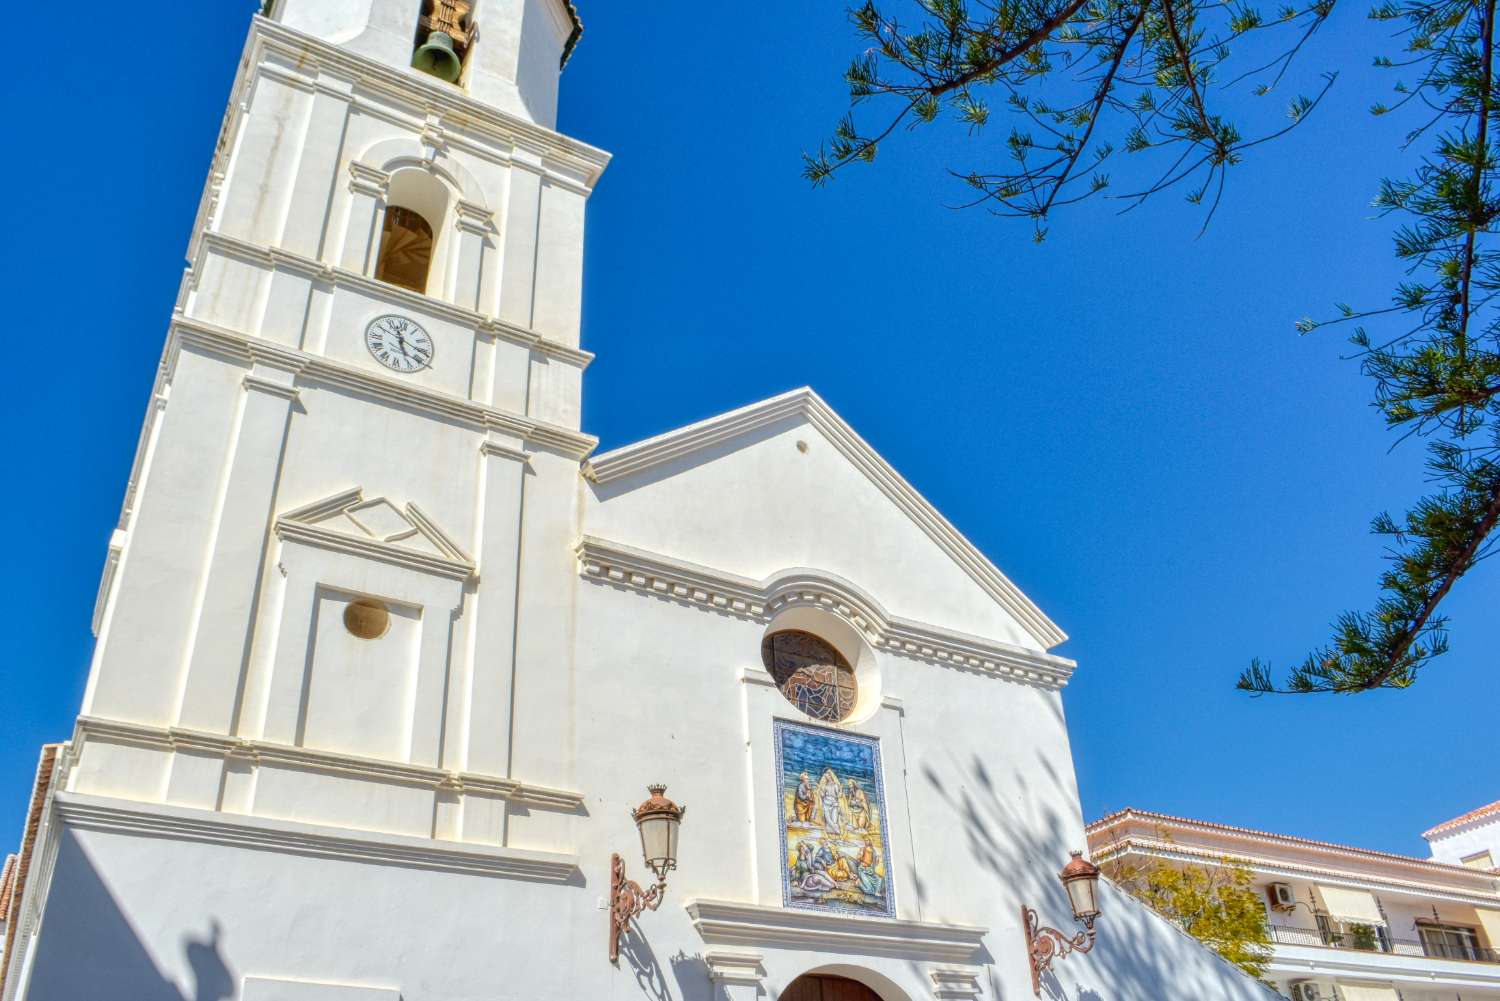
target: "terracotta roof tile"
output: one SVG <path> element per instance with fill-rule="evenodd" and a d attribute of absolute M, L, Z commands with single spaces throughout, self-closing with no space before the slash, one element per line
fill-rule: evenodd
<path fill-rule="evenodd" d="M 3 867 L 0 871 L 0 918 L 7 916 L 9 912 L 12 893 L 19 860 L 17 854 L 11 853 L 6 856 Z"/>
<path fill-rule="evenodd" d="M 1500 814 L 1500 801 L 1496 801 L 1444 822 L 1424 832 L 1422 836 L 1425 839 L 1490 815 L 1495 814 Z"/>
<path fill-rule="evenodd" d="M 48 744 L 43 746 L 23 836 L 21 848 L 12 879 L 3 951 L 0 951 L 0 987 L 6 982 L 11 954 L 17 932 L 17 926 L 37 835 L 40 828 L 52 781 L 58 752 L 63 744 Z"/>
<path fill-rule="evenodd" d="M 1125 808 L 1088 825 L 1085 832 L 1090 835 L 1099 833 L 1131 816 L 1146 820 L 1187 825 L 1199 828 L 1301 845 L 1368 858 L 1377 858 L 1411 865 L 1472 872 L 1483 872 L 1458 865 L 1394 853 L 1301 837 L 1129 808 Z"/>

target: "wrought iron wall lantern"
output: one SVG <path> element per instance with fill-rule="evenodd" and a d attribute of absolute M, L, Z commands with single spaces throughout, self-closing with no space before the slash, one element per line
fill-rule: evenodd
<path fill-rule="evenodd" d="M 676 868 L 679 827 L 686 810 L 665 797 L 666 785 L 655 784 L 648 787 L 651 796 L 631 813 L 639 831 L 645 865 L 656 875 L 657 882 L 647 890 L 625 876 L 625 864 L 617 852 L 611 855 L 611 876 L 609 960 L 617 965 L 620 943 L 632 920 L 645 911 L 658 909 L 666 891 L 666 874 Z"/>
<path fill-rule="evenodd" d="M 1068 894 L 1075 920 L 1083 924 L 1085 929 L 1070 938 L 1054 928 L 1040 926 L 1037 912 L 1022 904 L 1022 918 L 1031 970 L 1034 995 L 1040 996 L 1041 978 L 1056 959 L 1064 958 L 1071 953 L 1088 953 L 1097 939 L 1094 923 L 1099 914 L 1097 894 L 1100 869 L 1083 858 L 1081 851 L 1073 851 L 1069 862 L 1058 875 Z"/>

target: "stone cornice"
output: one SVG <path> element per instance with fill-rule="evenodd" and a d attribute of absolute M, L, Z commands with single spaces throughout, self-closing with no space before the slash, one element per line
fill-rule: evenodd
<path fill-rule="evenodd" d="M 758 581 L 585 535 L 576 546 L 581 576 L 590 580 L 765 623 L 788 606 L 813 605 L 846 619 L 875 647 L 907 657 L 1057 690 L 1065 685 L 1076 665 L 1066 658 L 970 636 L 888 615 L 873 598 L 835 576 L 805 569 L 792 569 Z"/>
<path fill-rule="evenodd" d="M 275 533 L 280 539 L 377 561 L 453 580 L 464 581 L 474 575 L 474 564 L 423 553 L 399 545 L 315 526 L 282 520 L 275 524 Z"/>
<path fill-rule="evenodd" d="M 384 66 L 273 21 L 257 16 L 253 20 L 247 55 L 252 60 L 257 49 L 275 50 L 290 58 L 291 64 L 300 67 L 311 87 L 319 70 L 331 69 L 359 82 L 354 101 L 368 100 L 367 94 L 391 99 L 445 118 L 457 119 L 499 141 L 532 150 L 564 171 L 557 180 L 571 180 L 586 190 L 594 186 L 610 159 L 610 154 L 545 127 L 508 114 L 427 79 Z M 446 137 L 451 143 L 455 137 L 450 131 Z"/>
<path fill-rule="evenodd" d="M 584 472 L 600 485 L 646 471 L 678 458 L 728 442 L 757 430 L 791 419 L 804 419 L 820 431 L 832 444 L 1030 634 L 1046 650 L 1063 642 L 1067 636 L 813 391 L 806 387 L 592 458 Z"/>
<path fill-rule="evenodd" d="M 474 791 L 539 808 L 571 812 L 580 808 L 585 798 L 579 793 L 526 783 L 509 778 L 365 757 L 188 729 L 83 716 L 78 719 L 72 744 L 75 758 L 87 740 L 93 738 L 172 750 L 186 750 L 265 763 L 277 763 L 310 770 L 335 772 L 382 781 L 391 781 L 452 791 Z"/>
<path fill-rule="evenodd" d="M 250 849 L 484 876 L 561 883 L 573 881 L 578 875 L 577 857 L 571 855 L 477 845 L 313 825 L 158 804 L 146 804 L 98 796 L 58 792 L 54 798 L 54 813 L 70 828 L 157 837 Z"/>
<path fill-rule="evenodd" d="M 473 329 L 477 335 L 496 338 L 527 347 L 547 357 L 584 369 L 594 360 L 594 354 L 551 339 L 523 327 L 416 292 L 378 281 L 365 275 L 285 250 L 248 242 L 222 233 L 204 232 L 192 270 L 193 275 L 202 274 L 204 253 L 215 251 L 244 262 L 293 273 L 322 283 L 331 288 L 343 285 L 375 298 L 386 300 Z"/>
<path fill-rule="evenodd" d="M 914 960 L 953 963 L 969 963 L 979 951 L 988 929 L 972 926 L 892 919 L 858 917 L 714 900 L 689 899 L 684 906 L 702 940 L 708 945 L 781 946 L 805 951 L 848 952 L 909 957 Z"/>
<path fill-rule="evenodd" d="M 582 461 L 598 442 L 594 437 L 563 427 L 534 420 L 466 399 L 404 383 L 279 344 L 178 315 L 174 317 L 167 344 L 164 363 L 168 372 L 175 368 L 176 353 L 186 344 L 248 365 L 261 361 L 296 373 L 300 383 L 313 383 L 348 389 L 366 396 L 481 429 L 492 428 L 539 447 Z"/>

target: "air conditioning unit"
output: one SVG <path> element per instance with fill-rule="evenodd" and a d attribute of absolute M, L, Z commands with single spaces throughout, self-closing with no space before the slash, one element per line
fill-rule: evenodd
<path fill-rule="evenodd" d="M 1267 890 L 1272 908 L 1279 911 L 1290 910 L 1296 905 L 1295 894 L 1291 885 L 1281 882 L 1273 882 L 1268 885 Z"/>
<path fill-rule="evenodd" d="M 1292 1001 L 1322 1001 L 1322 995 L 1317 984 L 1312 981 L 1298 981 L 1291 984 Z"/>

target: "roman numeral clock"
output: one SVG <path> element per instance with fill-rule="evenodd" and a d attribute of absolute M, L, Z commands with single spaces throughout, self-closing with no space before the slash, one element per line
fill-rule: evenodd
<path fill-rule="evenodd" d="M 387 368 L 402 373 L 413 373 L 430 366 L 435 350 L 431 337 L 423 327 L 411 319 L 393 314 L 378 316 L 368 324 L 365 333 L 366 346 L 374 358 Z"/>

